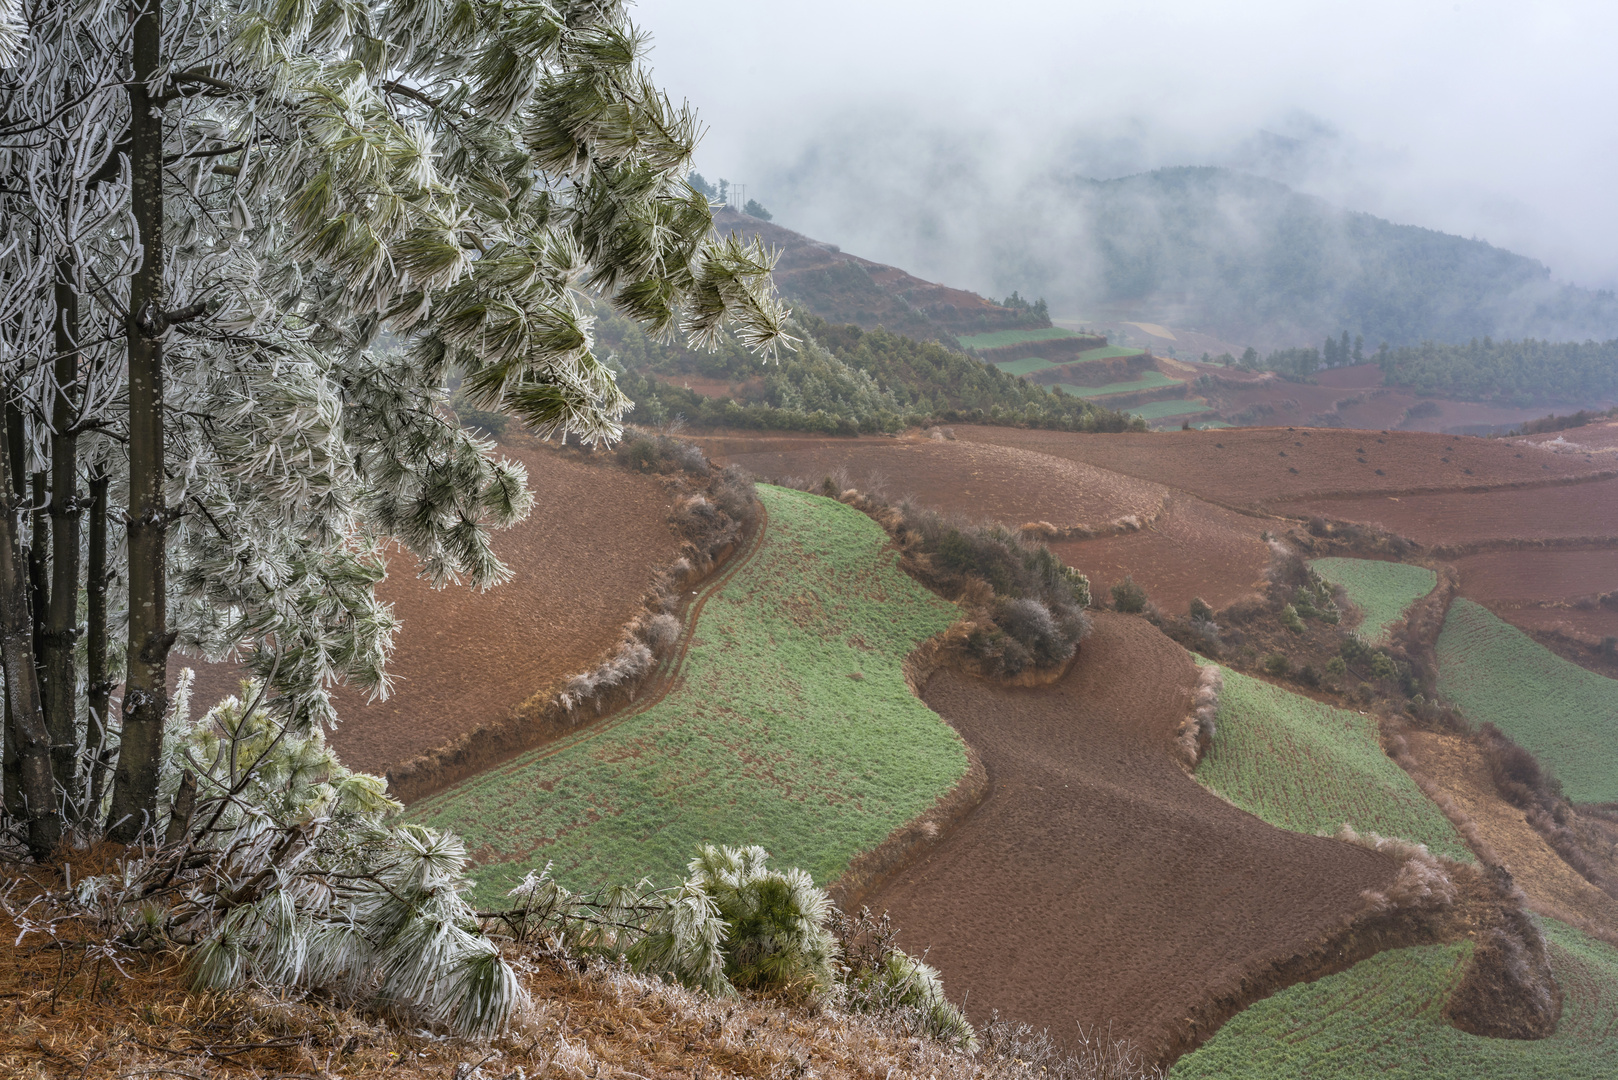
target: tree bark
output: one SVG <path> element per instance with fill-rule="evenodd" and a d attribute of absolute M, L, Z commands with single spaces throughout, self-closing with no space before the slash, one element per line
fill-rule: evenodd
<path fill-rule="evenodd" d="M 89 479 L 90 506 L 86 580 L 87 603 L 86 652 L 87 714 L 86 741 L 91 772 L 88 812 L 94 814 L 102 804 L 108 772 L 114 754 L 109 731 L 109 704 L 113 685 L 108 673 L 109 633 L 107 611 L 108 583 L 107 567 L 108 527 L 108 491 L 110 478 L 104 470 L 97 470 Z"/>
<path fill-rule="evenodd" d="M 80 511 L 77 484 L 77 417 L 79 396 L 78 301 L 70 266 L 64 265 L 57 278 L 57 334 L 52 419 L 50 520 L 52 545 L 49 592 L 41 655 L 43 699 L 52 746 L 53 772 L 64 799 L 64 815 L 76 821 L 84 815 L 81 758 L 76 725 L 77 677 L 75 650 L 80 561 Z"/>
<path fill-rule="evenodd" d="M 151 92 L 160 70 L 160 0 L 141 0 L 133 27 L 133 78 L 129 86 L 131 101 L 131 201 L 143 253 L 141 265 L 132 276 L 125 334 L 128 346 L 130 503 L 127 530 L 129 610 L 125 688 L 122 703 L 122 728 L 109 817 L 109 838 L 129 843 L 156 826 L 158 775 L 164 717 L 167 710 L 166 660 L 174 639 L 166 620 L 166 507 L 164 503 L 163 345 L 165 298 L 163 283 L 163 118 Z"/>
<path fill-rule="evenodd" d="M 26 800 L 24 796 L 21 759 L 10 685 L 8 680 L 6 687 L 4 721 L 5 725 L 4 754 L 0 769 L 4 782 L 4 810 L 9 817 L 21 821 L 26 817 Z M 21 411 L 8 401 L 0 409 L 4 414 L 0 419 L 6 425 L 6 438 L 0 441 L 0 455 L 6 456 L 8 482 L 0 488 L 0 500 L 14 500 L 20 506 L 26 494 L 20 482 L 26 468 Z"/>
<path fill-rule="evenodd" d="M 51 768 L 50 741 L 40 703 L 33 646 L 33 622 L 29 606 L 29 588 L 20 533 L 24 503 L 19 500 L 11 479 L 12 443 L 7 439 L 8 453 L 0 455 L 0 495 L 7 503 L 0 517 L 0 652 L 3 656 L 11 715 L 9 738 L 15 740 L 19 761 L 20 781 L 30 854 L 39 862 L 49 857 L 60 843 L 62 832 L 57 793 Z M 9 433 L 16 410 L 1 410 Z"/>

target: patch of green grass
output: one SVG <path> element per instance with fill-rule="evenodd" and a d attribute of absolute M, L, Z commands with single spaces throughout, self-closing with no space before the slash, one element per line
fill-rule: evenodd
<path fill-rule="evenodd" d="M 1442 1008 L 1461 979 L 1474 946 L 1469 942 L 1393 950 L 1376 955 L 1339 974 L 1286 989 L 1251 1006 L 1227 1022 L 1203 1047 L 1181 1059 L 1170 1073 L 1171 1080 L 1483 1080 L 1596 1080 L 1618 1076 L 1618 950 L 1552 919 L 1542 921 L 1555 974 L 1566 995 L 1560 1023 L 1554 1035 L 1542 1040 L 1493 1039 L 1467 1034 L 1447 1024 Z"/>
<path fill-rule="evenodd" d="M 1064 391 L 1070 394 L 1087 399 L 1094 399 L 1110 395 L 1142 391 L 1166 387 L 1184 386 L 1184 381 L 1170 378 L 1157 371 L 1148 371 L 1136 380 L 1093 387 L 1068 384 L 1059 384 Z"/>
<path fill-rule="evenodd" d="M 963 347 L 982 350 L 1030 342 L 1045 341 L 1077 336 L 1081 336 L 1072 331 L 1058 327 L 1028 330 L 1009 330 L 961 337 L 957 339 Z"/>
<path fill-rule="evenodd" d="M 1139 416 L 1147 420 L 1151 420 L 1195 414 L 1212 410 L 1212 406 L 1198 400 L 1165 400 L 1128 408 L 1124 410 L 1132 415 Z"/>
<path fill-rule="evenodd" d="M 701 843 L 763 845 L 777 866 L 801 867 L 822 883 L 838 877 L 855 855 L 879 845 L 892 830 L 923 812 L 963 776 L 968 762 L 959 736 L 907 690 L 901 664 L 918 643 L 950 626 L 962 613 L 903 573 L 882 529 L 855 509 L 819 496 L 760 485 L 770 524 L 755 554 L 705 603 L 675 688 L 649 709 L 542 748 L 410 807 L 411 819 L 461 834 L 475 861 L 478 901 L 493 904 L 531 868 L 554 862 L 556 877 L 573 889 L 649 876 L 659 884 L 673 883 Z"/>
<path fill-rule="evenodd" d="M 1472 854 L 1446 817 L 1381 749 L 1374 719 L 1356 712 L 1339 709 L 1225 668 L 1213 745 L 1196 771 L 1196 778 L 1221 797 L 1279 828 L 1311 834 L 1334 834 L 1345 821 L 1361 834 L 1369 832 L 1426 844 L 1432 852 L 1471 862 Z"/>
<path fill-rule="evenodd" d="M 994 365 L 1000 370 L 1013 375 L 1025 375 L 1038 371 L 1047 369 L 1058 365 L 1046 359 L 1035 357 L 1029 357 L 1010 361 L 998 362 Z"/>
<path fill-rule="evenodd" d="M 1437 583 L 1437 573 L 1424 567 L 1374 560 L 1331 557 L 1312 560 L 1309 565 L 1326 582 L 1344 587 L 1350 601 L 1363 612 L 1363 618 L 1355 633 L 1365 643 L 1375 646 L 1388 644 L 1390 628 L 1400 620 L 1411 605 L 1432 591 Z"/>
<path fill-rule="evenodd" d="M 1437 643 L 1438 691 L 1473 721 L 1493 723 L 1532 754 L 1560 779 L 1565 796 L 1577 803 L 1618 801 L 1618 683 L 1561 658 L 1471 600 L 1457 599 L 1452 605 Z"/>
<path fill-rule="evenodd" d="M 1144 355 L 1145 349 L 1115 345 L 1107 345 L 1079 353 L 1075 362 L 1084 362 L 1117 358 L 1123 358 Z"/>

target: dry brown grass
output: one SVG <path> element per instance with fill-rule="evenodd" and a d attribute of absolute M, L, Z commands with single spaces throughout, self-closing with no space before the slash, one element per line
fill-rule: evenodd
<path fill-rule="evenodd" d="M 758 996 L 718 999 L 601 964 L 567 959 L 536 950 L 508 952 L 535 1002 L 503 1036 L 484 1044 L 409 1030 L 322 996 L 255 989 L 225 994 L 189 994 L 183 955 L 173 947 L 126 951 L 116 964 L 94 958 L 77 926 L 61 924 L 55 940 L 34 935 L 15 946 L 16 924 L 0 924 L 0 1076 L 22 1080 L 225 1080 L 321 1080 L 386 1076 L 400 1080 L 585 1080 L 691 1080 L 821 1078 L 828 1080 L 1039 1080 L 1148 1077 L 1126 1047 L 1101 1038 L 1080 1046 L 1081 1060 L 1059 1060 L 1048 1039 L 998 1023 L 983 1031 L 986 1050 L 971 1056 L 917 1034 L 904 1015 L 859 1015 L 825 1003 L 800 1004 Z"/>

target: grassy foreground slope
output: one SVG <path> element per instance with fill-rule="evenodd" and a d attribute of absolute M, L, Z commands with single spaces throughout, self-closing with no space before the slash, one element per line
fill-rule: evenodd
<path fill-rule="evenodd" d="M 701 843 L 760 844 L 771 852 L 775 865 L 802 867 L 823 883 L 838 876 L 854 856 L 881 843 L 893 829 L 925 811 L 962 777 L 968 764 L 960 737 L 908 691 L 900 664 L 919 642 L 951 625 L 960 612 L 901 572 L 884 532 L 860 512 L 819 496 L 761 485 L 769 525 L 756 551 L 704 604 L 675 687 L 656 705 L 524 756 L 411 807 L 415 820 L 461 834 L 477 860 L 478 898 L 491 903 L 532 868 L 554 861 L 557 878 L 574 889 L 646 876 L 672 884 Z"/>
<path fill-rule="evenodd" d="M 1473 721 L 1493 723 L 1534 755 L 1560 779 L 1565 795 L 1574 802 L 1618 802 L 1618 757 L 1612 750 L 1618 743 L 1618 682 L 1564 660 L 1474 602 L 1458 598 L 1451 606 L 1437 643 L 1438 691 Z"/>
<path fill-rule="evenodd" d="M 1542 922 L 1556 978 L 1565 992 L 1564 1008 L 1556 1033 L 1542 1041 L 1483 1038 L 1452 1028 L 1442 1017 L 1443 1006 L 1462 977 L 1473 947 L 1470 942 L 1394 950 L 1378 954 L 1341 973 L 1286 989 L 1253 1005 L 1226 1023 L 1205 1046 L 1181 1059 L 1171 1071 L 1171 1080 L 1396 1080 L 1596 1080 L 1618 1075 L 1618 950 L 1553 920 Z"/>
<path fill-rule="evenodd" d="M 1213 744 L 1196 772 L 1196 778 L 1221 797 L 1279 828 L 1306 833 L 1334 834 L 1345 821 L 1356 830 L 1423 843 L 1435 853 L 1470 862 L 1471 853 L 1446 817 L 1381 749 L 1374 719 L 1359 713 L 1338 709 L 1225 668 Z"/>
<path fill-rule="evenodd" d="M 1387 644 L 1389 631 L 1413 603 L 1430 593 L 1437 583 L 1436 572 L 1428 568 L 1384 561 L 1333 557 L 1312 560 L 1309 565 L 1326 582 L 1344 587 L 1350 601 L 1363 612 L 1363 620 L 1355 634 L 1368 644 L 1374 646 Z"/>

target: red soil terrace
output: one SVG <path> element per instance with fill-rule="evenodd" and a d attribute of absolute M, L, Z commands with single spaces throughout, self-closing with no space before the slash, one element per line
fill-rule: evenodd
<path fill-rule="evenodd" d="M 490 720 L 501 719 L 536 693 L 557 689 L 561 681 L 594 666 L 617 644 L 622 626 L 636 615 L 654 570 L 676 559 L 681 541 L 667 521 L 671 501 L 658 480 L 605 464 L 591 464 L 542 449 L 503 447 L 501 452 L 526 464 L 536 507 L 527 520 L 495 537 L 495 549 L 514 574 L 509 581 L 483 594 L 453 586 L 437 591 L 416 575 L 408 554 L 393 555 L 388 579 L 377 589 L 402 624 L 390 669 L 396 681 L 386 701 L 367 701 L 365 695 L 342 687 L 335 694 L 341 725 L 327 737 L 348 767 L 379 773 L 444 745 Z M 175 657 L 170 670 L 189 665 L 197 668 L 196 705 L 202 708 L 237 690 L 239 675 L 234 665 L 204 665 Z"/>
<path fill-rule="evenodd" d="M 1052 431 L 962 425 L 955 429 L 957 438 L 1050 454 L 1166 485 L 1227 505 L 1263 507 L 1302 499 L 1535 483 L 1612 471 L 1611 462 L 1594 463 L 1524 447 L 1508 441 L 1425 433 L 1295 428 L 1252 428 L 1136 434 L 1082 435 Z"/>
<path fill-rule="evenodd" d="M 1184 651 L 1142 620 L 1102 613 L 1073 670 L 1054 687 L 1006 690 L 959 674 L 939 673 L 923 693 L 927 704 L 951 722 L 982 755 L 992 786 L 986 801 L 953 832 L 869 899 L 874 910 L 886 909 L 903 930 L 901 945 L 939 967 L 949 986 L 970 988 L 969 1013 L 981 1021 L 995 1009 L 1065 1038 L 1076 1021 L 1134 1039 L 1154 1057 L 1195 1037 L 1187 1022 L 1210 999 L 1251 985 L 1273 966 L 1309 949 L 1360 906 L 1360 892 L 1388 881 L 1395 867 L 1387 857 L 1339 841 L 1284 832 L 1216 798 L 1183 773 L 1172 758 L 1173 730 L 1188 708 L 1195 671 Z"/>

